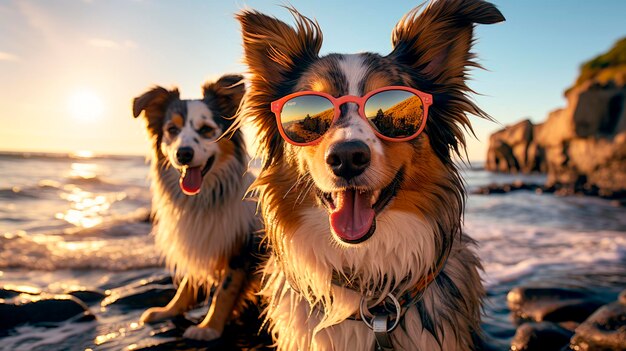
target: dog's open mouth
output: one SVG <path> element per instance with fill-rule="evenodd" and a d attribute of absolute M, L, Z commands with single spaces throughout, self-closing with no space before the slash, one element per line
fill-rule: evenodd
<path fill-rule="evenodd" d="M 355 188 L 346 188 L 329 193 L 319 191 L 316 193 L 329 212 L 329 219 L 332 231 L 341 241 L 353 244 L 360 243 L 370 238 L 376 230 L 376 216 L 386 208 L 386 207 L 396 195 L 402 181 L 404 171 L 401 168 L 389 185 L 382 189 L 376 190 L 367 190 Z"/>
<path fill-rule="evenodd" d="M 181 174 L 179 181 L 179 184 L 184 194 L 189 195 L 195 195 L 200 192 L 203 178 L 212 166 L 215 160 L 215 156 L 211 156 L 207 161 L 204 167 L 186 167 L 182 169 Z"/>

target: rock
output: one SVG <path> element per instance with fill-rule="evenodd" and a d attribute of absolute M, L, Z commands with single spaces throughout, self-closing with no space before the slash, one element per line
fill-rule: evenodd
<path fill-rule="evenodd" d="M 539 323 L 526 323 L 521 325 L 517 330 L 511 344 L 510 351 L 559 351 L 568 344 L 573 334 L 574 333 L 553 323 L 547 322 Z"/>
<path fill-rule="evenodd" d="M 546 192 L 553 192 L 552 188 L 547 188 L 539 184 L 527 183 L 519 182 L 515 182 L 511 184 L 492 184 L 485 186 L 479 188 L 472 191 L 473 194 L 482 194 L 482 195 L 507 193 L 513 191 L 523 190 L 539 192 L 543 193 Z"/>
<path fill-rule="evenodd" d="M 100 289 L 108 290 L 112 290 L 124 287 L 134 287 L 147 285 L 152 284 L 157 284 L 162 285 L 173 284 L 173 281 L 171 275 L 166 273 L 157 273 L 145 278 L 138 279 L 136 276 L 127 277 L 129 278 L 120 281 L 110 282 L 106 284 L 99 286 Z"/>
<path fill-rule="evenodd" d="M 526 120 L 491 134 L 485 169 L 491 171 L 514 173 L 544 172 L 548 174 L 546 186 L 554 186 L 562 188 L 575 188 L 570 193 L 584 192 L 585 188 L 596 187 L 599 195 L 609 198 L 626 197 L 626 83 L 623 79 L 626 75 L 625 64 L 613 71 L 622 73 L 613 75 L 611 79 L 602 79 L 598 81 L 596 76 L 588 81 L 580 82 L 566 92 L 567 103 L 565 108 L 552 111 L 544 123 L 533 125 L 530 121 Z M 619 57 L 626 57 L 622 51 Z"/>
<path fill-rule="evenodd" d="M 66 291 L 65 294 L 73 296 L 86 303 L 89 304 L 101 301 L 107 296 L 104 292 L 95 290 L 81 289 L 82 290 Z"/>
<path fill-rule="evenodd" d="M 21 286 L 8 284 L 1 287 L 0 290 L 0 299 L 8 299 L 13 298 L 21 294 L 37 295 L 41 293 L 41 290 L 37 288 L 28 286 Z"/>
<path fill-rule="evenodd" d="M 218 339 L 210 342 L 179 338 L 173 340 L 169 338 L 162 341 L 151 340 L 144 342 L 137 343 L 133 348 L 132 351 L 171 351 L 171 350 L 188 351 L 234 350 L 238 349 L 233 346 L 225 347 L 224 343 L 222 339 Z"/>
<path fill-rule="evenodd" d="M 176 290 L 172 285 L 166 285 L 151 284 L 142 286 L 121 288 L 112 290 L 109 296 L 104 299 L 101 303 L 102 308 L 110 305 L 123 306 L 134 308 L 145 308 L 157 306 L 164 306 L 174 297 Z"/>
<path fill-rule="evenodd" d="M 31 324 L 49 322 L 60 322 L 76 316 L 82 316 L 81 320 L 91 320 L 94 318 L 87 306 L 75 297 L 68 295 L 54 295 L 42 294 L 40 295 L 21 295 L 0 304 L 0 329 L 11 328 L 21 324 L 27 323 Z"/>
<path fill-rule="evenodd" d="M 559 322 L 565 322 L 569 321 L 582 322 L 605 302 L 597 300 L 593 295 L 582 291 L 554 288 L 544 288 L 516 287 L 510 291 L 507 297 L 507 303 L 513 315 L 519 322 L 524 321 L 531 321 L 540 322 L 544 321 Z"/>
<path fill-rule="evenodd" d="M 533 124 L 528 119 L 511 126 L 506 128 L 491 135 L 490 140 L 490 148 L 488 155 L 486 168 L 489 170 L 495 170 L 505 172 L 530 172 L 532 165 L 529 161 L 528 147 L 533 139 Z"/>
<path fill-rule="evenodd" d="M 618 298 L 618 302 L 624 305 L 626 305 L 626 289 L 620 293 Z"/>
<path fill-rule="evenodd" d="M 614 302 L 600 308 L 585 321 L 576 328 L 576 333 L 571 341 L 572 349 L 580 351 L 602 351 L 606 350 L 613 351 L 622 351 L 626 350 L 626 305 L 619 302 Z"/>

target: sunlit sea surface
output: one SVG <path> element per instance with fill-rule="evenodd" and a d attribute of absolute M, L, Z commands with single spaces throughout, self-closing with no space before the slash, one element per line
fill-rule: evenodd
<path fill-rule="evenodd" d="M 18 284 L 58 293 L 79 287 L 104 290 L 161 275 L 164 271 L 150 235 L 149 213 L 150 199 L 147 165 L 143 157 L 88 157 L 35 154 L 0 154 L 0 284 Z M 489 297 L 486 304 L 484 326 L 488 334 L 503 344 L 508 344 L 515 330 L 507 313 L 505 295 L 513 286 L 526 285 L 553 287 L 580 287 L 611 299 L 626 287 L 626 209 L 600 199 L 584 197 L 559 197 L 521 191 L 499 195 L 469 195 L 465 218 L 465 231 L 480 242 L 479 253 L 485 268 L 483 275 Z M 51 326 L 20 326 L 8 336 L 0 336 L 0 350 L 117 350 L 138 346 L 154 337 L 151 328 L 137 324 L 141 310 L 120 312 L 114 308 L 100 308 L 97 304 L 89 307 L 97 319 L 89 322 L 65 322 Z M 463 172 L 469 190 L 491 183 L 508 183 L 522 177 L 490 174 L 475 166 Z M 524 176 L 523 181 L 541 183 L 543 176 Z"/>

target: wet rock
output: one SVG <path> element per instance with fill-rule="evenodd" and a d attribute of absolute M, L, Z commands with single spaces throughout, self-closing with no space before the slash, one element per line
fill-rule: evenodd
<path fill-rule="evenodd" d="M 564 108 L 558 109 L 550 113 L 544 123 L 533 125 L 528 119 L 491 134 L 487 157 L 486 169 L 490 171 L 515 173 L 520 172 L 528 173 L 536 171 L 548 174 L 547 185 L 597 187 L 600 193 L 613 197 L 626 191 L 626 83 L 624 79 L 626 71 L 623 66 L 606 67 L 607 71 L 599 76 L 604 78 L 581 76 L 576 85 L 566 91 L 567 104 Z M 623 40 L 611 50 L 623 51 Z"/>
<path fill-rule="evenodd" d="M 108 295 L 104 294 L 106 293 L 101 291 L 84 289 L 85 290 L 79 290 L 69 291 L 65 292 L 65 294 L 73 296 L 86 303 L 89 304 L 101 301 Z"/>
<path fill-rule="evenodd" d="M 0 304 L 0 329 L 11 328 L 21 324 L 30 323 L 28 324 L 55 322 L 63 321 L 78 316 L 79 320 L 91 320 L 94 318 L 86 305 L 75 297 L 68 295 L 53 295 L 44 294 L 40 295 L 21 295 Z"/>
<path fill-rule="evenodd" d="M 516 287 L 510 291 L 507 297 L 507 303 L 513 315 L 519 322 L 524 321 L 531 321 L 540 322 L 544 321 L 559 322 L 565 322 L 569 321 L 582 322 L 605 302 L 597 300 L 593 295 L 583 291 L 555 288 L 546 288 Z"/>
<path fill-rule="evenodd" d="M 224 343 L 222 339 L 215 340 L 210 342 L 179 338 L 174 340 L 169 339 L 161 341 L 157 340 L 151 340 L 139 343 L 132 349 L 135 351 L 169 351 L 173 350 L 184 351 L 190 351 L 235 350 L 240 350 L 242 349 L 231 347 L 227 347 Z"/>
<path fill-rule="evenodd" d="M 13 298 L 21 294 L 37 295 L 41 293 L 41 290 L 37 288 L 28 286 L 22 286 L 6 284 L 0 288 L 0 299 L 8 299 Z"/>
<path fill-rule="evenodd" d="M 136 287 L 128 287 L 112 290 L 109 296 L 104 299 L 100 305 L 104 307 L 112 305 L 129 307 L 134 308 L 144 308 L 156 306 L 164 306 L 174 297 L 176 290 L 173 286 L 169 285 L 150 284 Z"/>
<path fill-rule="evenodd" d="M 142 285 L 155 284 L 165 285 L 169 284 L 173 284 L 173 281 L 171 275 L 167 274 L 162 274 L 164 275 L 159 275 L 151 277 L 147 279 L 144 279 L 139 282 L 141 286 Z"/>
<path fill-rule="evenodd" d="M 576 328 L 580 325 L 580 323 L 572 321 L 565 321 L 567 322 L 562 322 L 558 323 L 559 326 L 563 328 L 571 331 L 574 332 Z"/>
<path fill-rule="evenodd" d="M 558 351 L 562 350 L 564 346 L 568 345 L 573 332 L 563 328 L 553 323 L 549 322 L 531 323 L 522 324 L 518 329 L 511 343 L 510 351 Z"/>
<path fill-rule="evenodd" d="M 473 191 L 473 194 L 479 194 L 483 195 L 496 194 L 508 193 L 512 191 L 525 190 L 529 191 L 533 191 L 543 193 L 552 191 L 548 188 L 547 188 L 542 185 L 538 184 L 518 182 L 515 182 L 510 184 L 492 184 L 485 186 L 479 188 Z"/>
<path fill-rule="evenodd" d="M 618 298 L 618 302 L 624 305 L 626 305 L 626 289 L 620 293 Z"/>
<path fill-rule="evenodd" d="M 217 350 L 255 350 L 259 351 L 276 349 L 270 346 L 274 342 L 264 327 L 260 309 L 256 306 L 247 306 L 239 317 L 229 322 L 226 326 L 222 337 L 218 340 L 207 342 L 188 340 L 182 338 L 183 333 L 189 326 L 197 324 L 199 320 L 191 317 L 189 313 L 183 316 L 177 316 L 168 321 L 153 325 L 146 325 L 154 330 L 149 334 L 153 337 L 138 344 L 134 350 Z M 483 350 L 497 351 L 502 350 L 502 347 Z M 207 309 L 201 309 L 206 313 Z M 160 338 L 166 339 L 161 341 Z"/>
<path fill-rule="evenodd" d="M 622 351 L 626 350 L 626 305 L 619 302 L 614 302 L 600 308 L 585 321 L 576 328 L 576 333 L 570 342 L 573 349 L 580 351 Z"/>
<path fill-rule="evenodd" d="M 145 278 L 140 278 L 136 276 L 132 276 L 120 281 L 110 282 L 99 287 L 100 289 L 109 290 L 119 289 L 126 288 L 132 288 L 147 285 L 154 284 L 165 285 L 169 284 L 173 284 L 173 281 L 171 275 L 166 273 L 158 273 L 150 276 L 146 278 L 143 274 L 139 276 L 143 277 Z"/>

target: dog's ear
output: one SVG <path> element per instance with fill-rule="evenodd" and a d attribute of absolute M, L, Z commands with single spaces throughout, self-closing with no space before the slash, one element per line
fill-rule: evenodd
<path fill-rule="evenodd" d="M 430 143 L 437 155 L 443 160 L 451 162 L 450 149 L 461 158 L 466 145 L 464 131 L 468 130 L 473 133 L 470 121 L 466 115 L 467 112 L 490 120 L 491 118 L 466 96 L 471 90 L 466 84 L 466 75 L 468 67 L 481 67 L 474 60 L 474 56 L 470 51 L 473 41 L 473 29 L 476 24 L 490 24 L 504 21 L 503 15 L 493 4 L 480 0 L 437 0 L 431 2 L 423 11 L 421 6 L 408 13 L 397 24 L 392 34 L 393 51 L 388 56 L 393 60 L 408 67 L 416 83 L 434 95 L 435 102 L 431 108 L 431 117 L 427 122 L 426 131 L 430 137 Z"/>
<path fill-rule="evenodd" d="M 249 68 L 250 78 L 250 88 L 244 104 L 245 117 L 251 118 L 253 124 L 257 125 L 259 132 L 258 140 L 265 166 L 282 158 L 282 145 L 283 141 L 278 131 L 274 116 L 270 108 L 271 103 L 286 93 L 305 69 L 317 59 L 322 41 L 322 35 L 317 23 L 299 13 L 294 9 L 288 8 L 296 22 L 295 28 L 277 19 L 252 10 L 244 10 L 236 16 L 241 25 L 244 51 L 244 61 Z"/>
<path fill-rule="evenodd" d="M 244 77 L 241 75 L 224 75 L 214 82 L 206 83 L 203 87 L 203 92 L 204 100 L 208 103 L 215 102 L 219 110 L 224 118 L 229 119 L 236 114 L 242 99 L 245 93 L 245 88 Z"/>
<path fill-rule="evenodd" d="M 436 84 L 456 84 L 465 78 L 465 72 L 468 66 L 477 66 L 470 51 L 472 41 L 474 24 L 491 24 L 501 22 L 505 19 L 499 10 L 491 3 L 480 0 L 439 0 L 430 3 L 422 12 L 420 6 L 404 16 L 396 26 L 392 34 L 393 51 L 390 55 L 395 61 L 406 65 L 416 70 L 428 80 Z"/>
<path fill-rule="evenodd" d="M 253 10 L 245 10 L 236 16 L 241 25 L 244 51 L 244 61 L 249 66 L 251 73 L 262 77 L 270 84 L 274 86 L 288 80 L 293 72 L 299 71 L 303 65 L 305 66 L 317 58 L 322 42 L 322 35 L 317 23 L 302 15 L 294 9 L 288 8 L 296 21 L 295 29 L 276 18 L 265 15 Z"/>
<path fill-rule="evenodd" d="M 163 126 L 163 122 L 165 115 L 166 109 L 170 102 L 179 98 L 179 91 L 176 89 L 170 90 L 157 86 L 156 86 L 133 100 L 133 115 L 136 119 L 143 111 L 146 119 L 146 127 L 150 135 L 153 139 L 157 150 L 160 142 L 160 137 Z"/>

